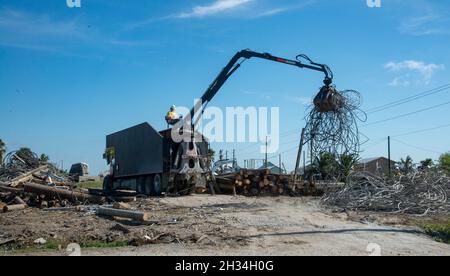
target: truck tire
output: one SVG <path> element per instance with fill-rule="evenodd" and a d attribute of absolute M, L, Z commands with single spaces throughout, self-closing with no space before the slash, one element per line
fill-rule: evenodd
<path fill-rule="evenodd" d="M 162 182 L 161 175 L 159 174 L 155 174 L 157 175 L 154 175 L 152 180 L 153 184 L 153 191 L 154 195 L 159 196 L 161 195 L 162 191 Z"/>
<path fill-rule="evenodd" d="M 137 194 L 141 195 L 145 195 L 146 194 L 145 183 L 145 177 L 138 177 L 136 180 L 136 190 Z"/>
<path fill-rule="evenodd" d="M 109 176 L 104 177 L 103 182 L 103 191 L 107 193 L 108 193 L 112 192 L 113 186 L 112 180 L 111 176 L 107 175 Z"/>
<path fill-rule="evenodd" d="M 145 176 L 145 180 L 144 187 L 145 195 L 149 196 L 153 195 L 153 176 L 147 176 L 146 178 Z"/>

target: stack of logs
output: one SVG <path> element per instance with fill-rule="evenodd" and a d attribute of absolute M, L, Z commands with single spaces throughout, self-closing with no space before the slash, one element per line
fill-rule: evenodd
<path fill-rule="evenodd" d="M 227 174 L 216 176 L 217 190 L 225 192 L 230 191 L 234 194 L 249 196 L 276 195 L 292 195 L 294 189 L 293 188 L 290 183 L 291 176 L 287 175 L 273 174 L 268 169 L 256 170 L 243 169 L 236 173 Z"/>

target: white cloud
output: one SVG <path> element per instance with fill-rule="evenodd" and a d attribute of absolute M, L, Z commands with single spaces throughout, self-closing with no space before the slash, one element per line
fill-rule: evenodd
<path fill-rule="evenodd" d="M 400 26 L 399 30 L 403 33 L 416 36 L 434 35 L 445 34 L 450 34 L 450 22 L 449 18 L 433 13 L 427 15 L 416 17 L 408 18 L 403 21 Z"/>
<path fill-rule="evenodd" d="M 384 65 L 384 68 L 391 72 L 400 73 L 408 73 L 401 76 L 397 76 L 389 85 L 396 86 L 407 86 L 412 83 L 411 78 L 416 78 L 416 84 L 428 84 L 435 73 L 440 70 L 444 70 L 445 66 L 442 64 L 426 63 L 422 61 L 406 60 L 407 61 L 395 62 L 392 61 Z M 419 78 L 415 77 L 418 76 Z"/>
<path fill-rule="evenodd" d="M 198 6 L 194 7 L 191 11 L 183 13 L 176 15 L 176 17 L 181 18 L 204 17 L 218 14 L 232 10 L 242 6 L 254 0 L 217 0 L 210 5 L 202 6 Z"/>
<path fill-rule="evenodd" d="M 24 34 L 36 36 L 60 36 L 81 37 L 85 36 L 78 23 L 74 20 L 68 21 L 59 21 L 50 19 L 47 15 L 37 15 L 15 10 L 4 9 L 0 11 L 0 31 L 5 32 L 11 32 L 15 34 Z"/>
<path fill-rule="evenodd" d="M 412 84 L 410 80 L 408 80 L 408 76 L 398 76 L 400 77 L 395 77 L 389 84 L 389 86 L 399 87 L 398 86 L 406 87 Z"/>
<path fill-rule="evenodd" d="M 288 6 L 280 7 L 276 7 L 257 13 L 253 16 L 250 17 L 254 18 L 257 18 L 273 16 L 288 12 L 290 12 L 301 9 L 316 3 L 318 1 L 316 0 L 307 0 L 309 1 L 304 1 L 299 4 Z"/>
<path fill-rule="evenodd" d="M 262 12 L 256 16 L 254 17 L 264 17 L 276 15 L 282 13 L 283 13 L 289 10 L 288 8 L 275 8 L 273 9 L 272 9 Z"/>

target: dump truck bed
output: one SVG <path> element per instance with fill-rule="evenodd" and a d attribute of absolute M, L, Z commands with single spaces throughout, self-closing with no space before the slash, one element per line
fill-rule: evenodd
<path fill-rule="evenodd" d="M 163 149 L 164 139 L 158 131 L 157 131 L 147 123 L 143 123 L 133 127 L 108 135 L 106 139 L 106 144 L 107 148 L 114 148 L 115 152 L 115 158 L 114 177 L 129 177 L 159 173 L 163 173 Z"/>

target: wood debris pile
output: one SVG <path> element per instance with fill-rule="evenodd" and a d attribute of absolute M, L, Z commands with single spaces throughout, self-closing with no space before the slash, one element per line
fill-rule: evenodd
<path fill-rule="evenodd" d="M 37 155 L 30 151 L 23 151 L 21 152 L 11 152 L 6 156 L 4 165 L 0 167 L 0 212 L 4 212 L 24 209 L 28 207 L 48 208 L 55 207 L 62 207 L 79 204 L 94 203 L 102 203 L 104 198 L 79 191 L 74 190 L 75 186 L 71 179 L 60 171 L 52 164 L 40 160 Z"/>
<path fill-rule="evenodd" d="M 316 192 L 313 186 L 311 186 L 305 182 L 294 182 L 291 175 L 273 174 L 267 169 L 252 170 L 246 169 L 242 169 L 235 173 L 224 174 L 216 177 L 216 186 L 219 193 L 231 192 L 236 195 L 253 196 L 277 196 L 286 195 L 291 196 L 310 195 Z"/>

